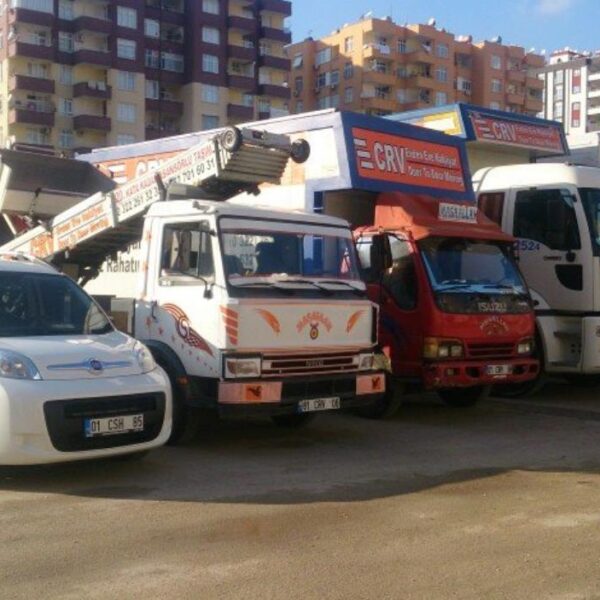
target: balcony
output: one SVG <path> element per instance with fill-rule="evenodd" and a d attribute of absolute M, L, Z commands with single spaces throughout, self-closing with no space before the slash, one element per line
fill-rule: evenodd
<path fill-rule="evenodd" d="M 8 47 L 9 57 L 20 56 L 47 60 L 54 62 L 54 47 L 50 44 L 41 44 L 26 40 L 11 40 Z"/>
<path fill-rule="evenodd" d="M 508 80 L 517 83 L 525 83 L 526 77 L 526 73 L 524 70 L 510 69 L 506 73 Z"/>
<path fill-rule="evenodd" d="M 366 109 L 388 111 L 393 112 L 398 110 L 398 104 L 392 95 L 391 94 L 383 96 L 377 96 L 361 97 L 361 108 Z"/>
<path fill-rule="evenodd" d="M 53 105 L 46 101 L 35 100 L 19 101 L 10 104 L 9 117 L 9 124 L 14 124 L 19 123 L 49 127 L 54 126 L 54 117 L 55 109 Z"/>
<path fill-rule="evenodd" d="M 290 59 L 275 56 L 267 55 L 259 55 L 259 66 L 267 67 L 276 69 L 280 70 L 289 71 L 291 67 L 291 63 Z"/>
<path fill-rule="evenodd" d="M 270 27 L 261 27 L 260 32 L 260 38 L 267 39 L 280 42 L 284 44 L 290 44 L 292 39 L 291 32 L 287 30 L 282 29 L 278 29 Z"/>
<path fill-rule="evenodd" d="M 534 96 L 526 95 L 525 98 L 525 109 L 529 111 L 542 112 L 544 105 L 543 100 Z"/>
<path fill-rule="evenodd" d="M 146 127 L 145 132 L 146 140 L 154 140 L 175 135 L 179 135 L 181 132 L 180 128 L 175 126 L 164 126 L 160 127 L 154 124 L 150 124 Z"/>
<path fill-rule="evenodd" d="M 259 94 L 261 95 L 280 98 L 287 99 L 291 98 L 291 92 L 288 86 L 267 83 L 265 84 L 260 84 L 259 89 Z"/>
<path fill-rule="evenodd" d="M 249 33 L 256 34 L 258 27 L 258 22 L 256 19 L 252 18 L 237 16 L 228 16 L 228 28 L 233 30 L 240 31 L 245 33 Z"/>
<path fill-rule="evenodd" d="M 233 45 L 228 45 L 228 57 L 240 60 L 245 60 L 249 62 L 254 61 L 257 55 L 257 49 L 254 47 L 249 47 Z"/>
<path fill-rule="evenodd" d="M 112 63 L 112 59 L 111 55 L 108 51 L 89 49 L 79 49 L 73 53 L 75 63 L 93 65 L 105 67 L 110 67 Z"/>
<path fill-rule="evenodd" d="M 416 88 L 435 89 L 435 80 L 430 76 L 425 75 L 421 74 L 417 74 L 410 77 L 405 80 L 407 88 Z"/>
<path fill-rule="evenodd" d="M 9 80 L 9 87 L 10 91 L 23 90 L 43 93 L 54 94 L 55 88 L 55 83 L 53 79 L 20 75 L 13 75 Z"/>
<path fill-rule="evenodd" d="M 234 104 L 228 104 L 227 109 L 227 117 L 235 119 L 246 120 L 248 121 L 254 118 L 254 106 L 246 106 Z"/>
<path fill-rule="evenodd" d="M 418 49 L 401 55 L 406 58 L 406 62 L 415 63 L 419 63 L 434 64 L 436 61 L 436 59 L 432 52 L 429 52 L 423 49 Z"/>
<path fill-rule="evenodd" d="M 106 132 L 111 130 L 111 119 L 105 116 L 89 115 L 76 115 L 73 120 L 73 125 L 76 130 L 89 130 L 102 131 Z"/>
<path fill-rule="evenodd" d="M 155 111 L 164 114 L 179 116 L 183 115 L 184 109 L 183 102 L 167 99 L 158 99 L 146 98 L 145 105 L 147 111 Z"/>
<path fill-rule="evenodd" d="M 110 20 L 92 16 L 79 16 L 73 22 L 75 31 L 89 31 L 97 33 L 108 34 L 112 34 L 112 23 Z"/>
<path fill-rule="evenodd" d="M 363 57 L 366 59 L 376 59 L 391 60 L 391 49 L 389 45 L 376 43 L 371 43 L 365 45 L 363 49 Z"/>
<path fill-rule="evenodd" d="M 545 84 L 543 80 L 536 77 L 527 76 L 526 81 L 526 85 L 529 89 L 540 90 L 540 91 L 544 89 Z"/>
<path fill-rule="evenodd" d="M 506 92 L 506 102 L 510 105 L 514 105 L 523 106 L 525 101 L 525 97 L 524 93 L 520 92 Z"/>
<path fill-rule="evenodd" d="M 238 75 L 234 75 L 230 74 L 228 77 L 228 86 L 231 88 L 239 89 L 247 91 L 256 92 L 258 84 L 256 77 L 252 76 Z"/>
<path fill-rule="evenodd" d="M 77 83 L 73 86 L 73 97 L 88 97 L 104 99 L 110 99 L 112 95 L 112 87 L 101 81 L 85 81 Z"/>
<path fill-rule="evenodd" d="M 276 12 L 277 13 L 282 14 L 286 17 L 290 17 L 292 14 L 292 7 L 291 2 L 282 0 L 259 0 L 259 10 L 264 11 Z"/>
<path fill-rule="evenodd" d="M 393 85 L 397 83 L 397 79 L 394 73 L 390 71 L 387 72 L 370 70 L 365 70 L 363 74 L 363 81 L 366 83 L 370 83 L 384 85 Z"/>
<path fill-rule="evenodd" d="M 42 26 L 53 26 L 55 17 L 52 13 L 48 13 L 41 11 L 33 10 L 22 8 L 18 8 L 9 10 L 9 23 L 27 23 Z"/>

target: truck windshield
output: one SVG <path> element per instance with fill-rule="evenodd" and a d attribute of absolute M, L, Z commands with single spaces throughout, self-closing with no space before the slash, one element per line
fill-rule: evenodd
<path fill-rule="evenodd" d="M 595 250 L 600 250 L 600 188 L 579 188 L 580 197 L 585 210 L 591 234 L 592 242 L 595 246 Z"/>
<path fill-rule="evenodd" d="M 453 290 L 496 291 L 508 290 L 520 294 L 526 293 L 525 285 L 505 245 L 490 241 L 455 238 L 427 238 L 419 243 L 429 278 L 435 292 L 444 292 Z"/>
<path fill-rule="evenodd" d="M 364 286 L 359 275 L 354 247 L 350 236 L 336 235 L 335 229 L 330 235 L 281 231 L 239 230 L 222 229 L 222 242 L 224 250 L 224 266 L 227 279 L 230 284 L 236 286 L 252 286 L 285 285 L 289 287 L 318 287 L 339 286 L 364 290 Z"/>
<path fill-rule="evenodd" d="M 113 331 L 113 327 L 103 312 L 87 294 L 66 276 L 39 273 L 5 272 L 0 274 L 0 337 L 20 337 L 101 334 Z"/>

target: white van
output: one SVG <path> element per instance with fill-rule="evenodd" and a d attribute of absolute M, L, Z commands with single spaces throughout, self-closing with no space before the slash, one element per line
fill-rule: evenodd
<path fill-rule="evenodd" d="M 73 281 L 39 260 L 16 255 L 0 255 L 0 465 L 36 464 L 104 457 L 114 455 L 139 455 L 148 449 L 164 444 L 170 435 L 172 403 L 170 383 L 166 375 L 156 364 L 145 346 L 115 329 L 101 308 Z"/>
<path fill-rule="evenodd" d="M 475 173 L 473 181 L 479 207 L 505 231 L 518 239 L 519 266 L 530 289 L 535 308 L 539 349 L 547 372 L 559 374 L 574 382 L 600 380 L 600 169 L 563 164 L 526 164 L 482 169 Z"/>

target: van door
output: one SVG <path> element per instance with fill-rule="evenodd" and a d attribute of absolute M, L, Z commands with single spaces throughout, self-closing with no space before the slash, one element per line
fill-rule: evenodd
<path fill-rule="evenodd" d="M 583 207 L 577 197 L 576 190 L 567 186 L 556 187 L 516 188 L 511 189 L 509 207 L 505 214 L 506 221 L 504 229 L 510 232 L 518 239 L 519 265 L 537 303 L 536 309 L 548 309 L 575 312 L 590 310 L 593 300 L 593 284 L 590 240 Z"/>

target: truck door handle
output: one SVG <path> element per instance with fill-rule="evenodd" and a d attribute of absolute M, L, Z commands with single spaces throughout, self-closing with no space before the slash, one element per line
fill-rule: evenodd
<path fill-rule="evenodd" d="M 559 255 L 545 255 L 544 257 L 543 255 L 543 260 L 548 261 L 560 261 L 562 257 Z"/>

